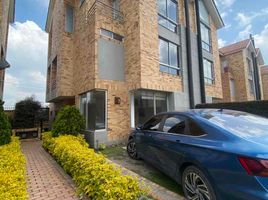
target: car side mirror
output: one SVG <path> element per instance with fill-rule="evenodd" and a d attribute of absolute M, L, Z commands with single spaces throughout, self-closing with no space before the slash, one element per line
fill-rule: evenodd
<path fill-rule="evenodd" d="M 142 130 L 143 126 L 142 125 L 138 125 L 136 128 L 136 130 Z"/>

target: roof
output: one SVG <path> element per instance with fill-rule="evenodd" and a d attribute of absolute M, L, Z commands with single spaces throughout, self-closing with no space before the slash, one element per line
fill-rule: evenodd
<path fill-rule="evenodd" d="M 266 74 L 268 74 L 268 65 L 264 65 L 266 66 L 261 66 L 261 73 Z"/>
<path fill-rule="evenodd" d="M 15 4 L 16 0 L 12 0 L 10 1 L 9 14 L 9 21 L 10 23 L 14 23 L 15 17 Z"/>
<path fill-rule="evenodd" d="M 204 4 L 205 4 L 214 23 L 217 29 L 223 28 L 225 26 L 222 18 L 214 0 L 204 0 Z"/>
<path fill-rule="evenodd" d="M 247 48 L 249 44 L 251 41 L 251 39 L 245 39 L 247 40 L 240 41 L 236 43 L 228 45 L 219 49 L 220 53 L 223 55 L 227 55 L 233 53 L 235 53 L 242 50 L 243 49 Z"/>

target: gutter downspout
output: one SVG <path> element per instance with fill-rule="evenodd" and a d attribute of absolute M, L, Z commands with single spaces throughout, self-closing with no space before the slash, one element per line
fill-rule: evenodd
<path fill-rule="evenodd" d="M 187 60 L 188 78 L 189 96 L 189 101 L 190 109 L 192 109 L 195 107 L 194 98 L 193 81 L 192 64 L 191 39 L 190 31 L 189 8 L 188 3 L 189 5 L 189 0 L 184 0 L 185 7 L 185 11 L 186 29 L 186 44 L 187 56 Z"/>
<path fill-rule="evenodd" d="M 205 89 L 204 74 L 203 57 L 203 53 L 202 42 L 201 33 L 200 16 L 199 4 L 199 0 L 195 0 L 196 15 L 197 31 L 197 35 L 198 51 L 199 69 L 200 84 L 201 102 L 202 104 L 206 103 L 206 94 Z"/>
<path fill-rule="evenodd" d="M 254 52 L 251 53 L 251 54 L 253 62 L 254 74 L 255 92 L 256 90 L 256 100 L 261 100 L 260 85 L 259 72 L 257 62 L 257 60 Z"/>

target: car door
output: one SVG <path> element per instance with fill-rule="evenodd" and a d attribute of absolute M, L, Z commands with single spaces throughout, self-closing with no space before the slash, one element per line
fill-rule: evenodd
<path fill-rule="evenodd" d="M 141 129 L 136 135 L 136 144 L 138 152 L 141 158 L 142 158 L 147 161 L 152 163 L 156 163 L 155 158 L 155 151 L 153 147 L 154 139 L 153 141 L 153 136 L 155 136 L 161 133 L 160 130 L 160 129 L 164 115 L 158 115 L 153 117 L 149 120 L 149 121 L 145 123 Z"/>
<path fill-rule="evenodd" d="M 184 149 L 183 144 L 187 138 L 185 135 L 187 132 L 188 127 L 187 124 L 187 118 L 181 115 L 171 114 L 173 115 L 168 115 L 163 119 L 161 132 L 159 134 L 153 135 L 152 139 L 153 139 L 156 151 L 155 152 L 155 158 L 161 167 L 162 171 L 163 171 L 170 176 L 174 176 L 177 170 L 178 164 L 184 155 Z"/>

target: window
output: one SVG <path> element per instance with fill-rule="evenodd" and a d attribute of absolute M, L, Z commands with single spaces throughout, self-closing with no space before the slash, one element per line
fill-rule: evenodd
<path fill-rule="evenodd" d="M 101 29 L 101 35 L 109 38 L 112 39 L 122 42 L 123 42 L 124 38 L 124 37 L 120 35 L 104 29 Z"/>
<path fill-rule="evenodd" d="M 185 134 L 185 128 L 186 126 L 185 119 L 182 118 L 178 116 L 174 115 L 175 116 L 171 116 L 167 117 L 163 126 L 163 132 L 170 133 L 181 134 Z"/>
<path fill-rule="evenodd" d="M 159 38 L 159 46 L 160 64 L 160 71 L 168 73 L 174 75 L 179 75 L 179 71 L 178 58 L 178 46 L 168 41 Z"/>
<path fill-rule="evenodd" d="M 73 7 L 69 6 L 71 5 L 66 5 L 66 16 L 65 27 L 65 31 L 69 33 L 72 33 L 73 32 L 74 20 L 74 11 Z"/>
<path fill-rule="evenodd" d="M 177 2 L 174 0 L 158 0 L 158 23 L 168 29 L 174 32 L 177 32 Z"/>
<path fill-rule="evenodd" d="M 249 79 L 253 79 L 253 68 L 251 62 L 251 61 L 248 57 L 247 59 L 248 69 L 248 73 Z"/>
<path fill-rule="evenodd" d="M 204 71 L 204 75 L 205 83 L 208 84 L 214 84 L 214 78 L 213 67 L 213 63 L 210 61 L 204 58 L 203 61 Z"/>
<path fill-rule="evenodd" d="M 136 91 L 134 95 L 134 111 L 135 125 L 143 124 L 147 120 L 154 115 L 158 113 L 164 112 L 168 110 L 168 102 L 167 95 L 166 93 L 147 91 Z"/>
<path fill-rule="evenodd" d="M 85 0 L 80 0 L 80 6 L 83 4 Z"/>
<path fill-rule="evenodd" d="M 248 79 L 249 86 L 250 92 L 251 94 L 255 94 L 255 92 L 254 83 L 252 79 Z"/>
<path fill-rule="evenodd" d="M 234 79 L 230 79 L 230 93 L 232 100 L 234 100 L 236 96 L 235 82 Z"/>
<path fill-rule="evenodd" d="M 101 130 L 106 129 L 106 92 L 104 91 L 92 91 L 87 93 L 80 96 L 80 110 L 86 121 L 86 129 L 89 130 Z"/>
<path fill-rule="evenodd" d="M 198 124 L 191 119 L 189 119 L 188 122 L 189 132 L 188 134 L 192 136 L 197 136 L 206 135 L 206 133 L 202 130 Z"/>
<path fill-rule="evenodd" d="M 203 0 L 199 0 L 199 5 L 200 15 L 200 19 L 204 22 L 208 24 L 209 24 L 209 14 L 204 4 Z"/>
<path fill-rule="evenodd" d="M 210 52 L 211 52 L 212 48 L 211 41 L 211 32 L 209 27 L 203 23 L 201 21 L 201 30 L 202 44 L 202 48 L 207 51 Z"/>
<path fill-rule="evenodd" d="M 155 117 L 154 117 L 151 119 L 146 123 L 145 124 L 143 127 L 143 130 L 157 131 L 159 130 L 162 119 L 162 116 L 157 116 Z"/>
<path fill-rule="evenodd" d="M 203 49 L 209 52 L 211 52 L 212 48 L 211 41 L 211 33 L 209 25 L 210 24 L 209 19 L 209 14 L 204 4 L 203 0 L 199 0 L 200 14 L 201 28 L 202 46 Z"/>

